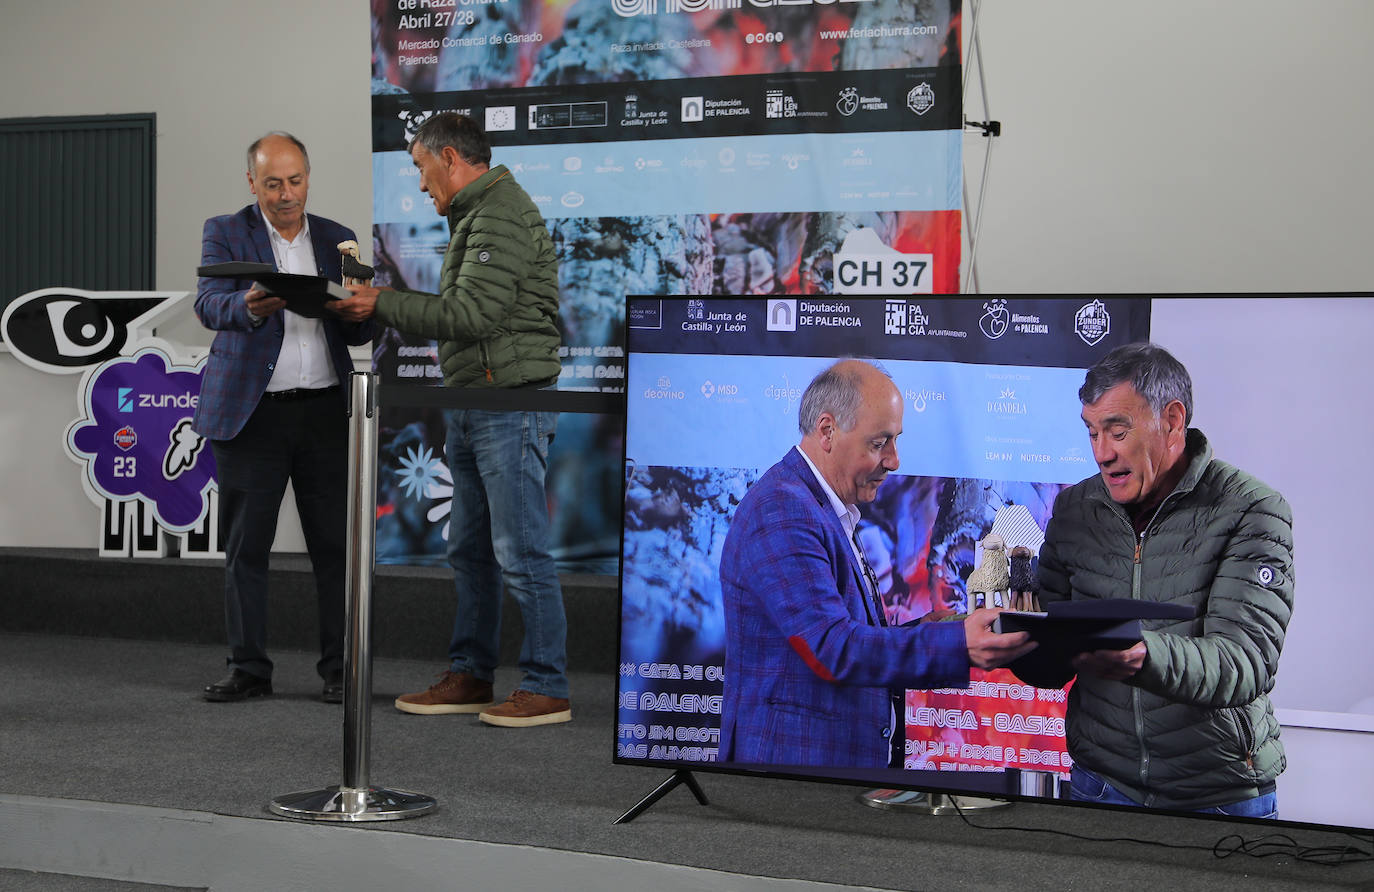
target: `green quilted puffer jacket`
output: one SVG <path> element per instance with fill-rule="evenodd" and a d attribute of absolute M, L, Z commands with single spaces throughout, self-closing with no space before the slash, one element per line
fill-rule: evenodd
<path fill-rule="evenodd" d="M 449 205 L 450 242 L 442 264 L 439 295 L 397 290 L 380 292 L 374 313 L 381 321 L 409 334 L 437 339 L 440 363 L 447 386 L 511 388 L 530 385 L 543 386 L 556 382 L 560 372 L 558 319 L 559 307 L 558 263 L 551 238 L 537 207 L 504 165 L 495 166 L 455 195 Z"/>
<path fill-rule="evenodd" d="M 1149 652 L 1141 671 L 1124 683 L 1082 675 L 1074 683 L 1067 706 L 1067 745 L 1073 759 L 1148 806 L 1192 810 L 1258 796 L 1287 766 L 1279 729 L 1268 695 L 1274 684 L 1294 594 L 1292 517 L 1284 497 L 1252 476 L 1215 458 L 1202 432 L 1190 428 L 1187 437 L 1188 470 L 1138 539 L 1126 511 L 1110 498 L 1099 475 L 1064 490 L 1057 498 L 1038 566 L 1042 601 L 1126 597 L 1197 607 L 1197 619 L 1144 621 L 1143 639 Z M 1063 677 L 1039 680 L 1057 687 L 1068 681 Z"/>

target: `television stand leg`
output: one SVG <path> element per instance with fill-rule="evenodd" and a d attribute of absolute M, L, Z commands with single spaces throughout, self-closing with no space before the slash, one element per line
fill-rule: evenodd
<path fill-rule="evenodd" d="M 709 804 L 707 797 L 690 770 L 678 769 L 654 790 L 613 822 L 615 824 L 627 823 L 633 820 L 680 784 L 685 784 L 692 792 L 699 803 L 704 806 Z"/>
<path fill-rule="evenodd" d="M 857 796 L 859 802 L 874 808 L 906 811 L 937 816 L 1006 807 L 1012 805 L 1010 801 L 961 795 L 957 797 L 941 793 L 886 789 L 876 789 Z"/>

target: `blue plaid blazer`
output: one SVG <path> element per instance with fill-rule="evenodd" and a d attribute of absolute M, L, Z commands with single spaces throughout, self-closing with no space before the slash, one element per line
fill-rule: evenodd
<path fill-rule="evenodd" d="M 864 587 L 863 574 L 841 522 L 803 456 L 795 447 L 760 478 L 741 502 L 724 543 L 720 574 L 726 621 L 726 655 L 719 760 L 776 765 L 883 767 L 890 761 L 891 689 L 966 687 L 970 677 L 963 623 L 933 623 L 891 628 L 878 625 Z"/>
<path fill-rule="evenodd" d="M 203 326 L 216 331 L 204 373 L 193 425 L 195 431 L 208 439 L 227 440 L 237 435 L 259 403 L 271 377 L 283 341 L 284 319 L 279 311 L 255 329 L 242 297 L 252 285 L 251 279 L 200 278 L 194 309 Z M 244 261 L 276 264 L 264 220 L 255 202 L 232 215 L 214 216 L 204 223 L 201 264 L 206 265 L 230 261 Z M 326 218 L 308 215 L 311 240 L 319 274 L 340 282 L 342 274 L 338 242 L 356 238 L 352 230 Z M 350 323 L 327 317 L 323 324 L 330 355 L 342 385 L 354 369 L 347 346 L 365 343 L 373 337 L 374 322 Z"/>

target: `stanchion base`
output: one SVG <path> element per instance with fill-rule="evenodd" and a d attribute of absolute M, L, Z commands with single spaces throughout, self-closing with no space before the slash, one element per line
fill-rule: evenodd
<path fill-rule="evenodd" d="M 937 815 L 956 814 L 960 812 L 988 810 L 1010 806 L 1010 801 L 960 795 L 956 797 L 946 794 L 904 790 L 878 789 L 861 794 L 857 797 L 860 802 L 873 808 L 912 811 L 922 814 Z"/>
<path fill-rule="evenodd" d="M 334 786 L 320 790 L 296 792 L 273 799 L 268 808 L 274 814 L 295 819 L 321 821 L 354 822 L 396 820 L 420 816 L 436 810 L 438 802 L 432 797 L 412 792 L 369 787 L 364 790 Z"/>

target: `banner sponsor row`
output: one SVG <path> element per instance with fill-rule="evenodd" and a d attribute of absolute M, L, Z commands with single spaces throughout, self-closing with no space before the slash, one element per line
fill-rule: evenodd
<path fill-rule="evenodd" d="M 1129 335 L 1148 323 L 1149 298 L 1130 297 L 1022 298 L 1014 296 L 913 298 L 905 295 L 849 297 L 841 293 L 806 297 L 663 299 L 649 296 L 630 299 L 626 322 L 638 352 L 701 352 L 697 347 L 709 342 L 711 353 L 748 355 L 871 356 L 881 359 L 927 360 L 1083 368 L 1111 348 L 1129 341 Z M 868 279 L 891 286 L 900 276 L 910 283 L 920 275 L 910 255 L 847 254 L 843 249 L 834 255 L 836 291 Z"/>
<path fill-rule="evenodd" d="M 384 94 L 373 96 L 373 151 L 404 151 L 422 120 L 435 112 L 454 111 L 481 121 L 494 146 L 551 144 L 817 133 L 894 132 L 959 130 L 963 127 L 958 67 L 929 68 L 775 73 L 620 83 L 565 85 L 414 94 Z"/>
<path fill-rule="evenodd" d="M 918 134 L 884 133 L 765 136 L 663 142 L 645 141 L 501 147 L 494 152 L 493 163 L 507 166 L 530 195 L 545 218 L 707 214 L 730 210 L 769 213 L 820 211 L 957 211 L 961 205 L 961 133 L 945 131 Z M 374 216 L 376 223 L 433 223 L 437 218 L 432 202 L 420 191 L 418 172 L 407 152 L 386 152 L 373 154 Z"/>
<path fill-rule="evenodd" d="M 954 363 L 887 360 L 884 364 L 904 397 L 903 432 L 897 444 L 902 466 L 895 474 L 1062 483 L 1076 482 L 1092 473 L 1093 464 L 1081 426 L 1076 423 L 1079 407 L 1072 394 L 1082 382 L 1082 370 Z M 797 440 L 796 420 L 802 392 L 815 374 L 834 360 L 829 357 L 776 357 L 762 363 L 758 358 L 733 356 L 635 355 L 626 383 L 629 457 L 639 463 L 678 467 L 766 468 L 778 460 Z M 695 430 L 750 431 L 749 437 L 700 437 Z"/>

